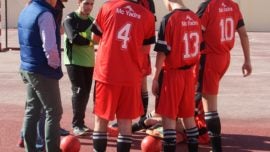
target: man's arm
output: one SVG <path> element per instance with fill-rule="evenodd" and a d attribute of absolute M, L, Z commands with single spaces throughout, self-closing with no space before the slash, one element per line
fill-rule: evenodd
<path fill-rule="evenodd" d="M 73 23 L 78 21 L 75 20 L 74 15 L 75 14 L 70 14 L 70 15 L 66 17 L 63 24 L 64 30 L 68 39 L 70 43 L 80 45 L 88 45 L 90 44 L 90 40 L 80 35 L 79 30 L 78 32 L 74 26 L 77 26 L 72 24 L 75 24 Z M 77 24 L 79 23 L 75 23 Z"/>
<path fill-rule="evenodd" d="M 244 56 L 244 63 L 242 67 L 242 72 L 244 77 L 248 76 L 252 73 L 252 69 L 250 57 L 250 49 L 249 40 L 246 30 L 245 26 L 243 26 L 239 28 L 238 27 L 237 31 L 239 35 Z"/>
<path fill-rule="evenodd" d="M 142 48 L 144 53 L 147 55 L 150 53 L 151 45 L 143 45 Z"/>
<path fill-rule="evenodd" d="M 154 77 L 152 84 L 152 92 L 154 96 L 158 97 L 159 95 L 159 89 L 160 91 L 159 87 L 160 87 L 158 83 L 158 80 L 160 73 L 161 72 L 163 63 L 166 57 L 165 53 L 161 52 L 158 52 L 156 58 L 155 72 Z"/>
<path fill-rule="evenodd" d="M 48 61 L 48 65 L 53 68 L 55 69 L 59 67 L 61 63 L 59 55 L 59 52 L 57 48 L 56 37 L 55 33 L 56 27 L 55 21 L 52 14 L 49 12 L 45 12 L 39 17 L 38 22 L 39 27 L 40 31 L 40 35 L 43 43 L 43 48 Z"/>

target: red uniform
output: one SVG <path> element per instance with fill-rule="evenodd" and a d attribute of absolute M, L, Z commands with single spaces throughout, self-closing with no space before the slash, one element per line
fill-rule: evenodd
<path fill-rule="evenodd" d="M 202 71 L 200 78 L 202 86 L 201 87 L 202 90 L 200 92 L 214 95 L 218 93 L 219 83 L 220 80 L 226 71 L 230 63 L 230 50 L 233 48 L 235 40 L 235 34 L 236 30 L 244 25 L 244 22 L 241 13 L 237 4 L 231 0 L 210 0 L 202 4 L 197 13 L 200 16 L 203 29 L 203 36 L 205 43 L 205 48 L 202 52 L 203 55 L 201 63 Z"/>
<path fill-rule="evenodd" d="M 166 57 L 163 69 L 164 69 L 161 88 L 158 101 L 156 112 L 164 116 L 174 119 L 177 117 L 189 117 L 194 116 L 194 112 L 195 106 L 194 100 L 195 86 L 194 87 L 195 80 L 193 66 L 199 61 L 200 49 L 200 44 L 202 40 L 201 29 L 201 25 L 198 17 L 191 11 L 187 9 L 177 9 L 172 12 L 163 18 L 160 29 L 158 35 L 158 40 L 154 50 L 158 52 L 164 52 L 166 55 Z"/>
<path fill-rule="evenodd" d="M 110 96 L 112 97 L 95 98 L 95 103 L 94 112 L 101 117 L 107 119 L 111 119 L 111 115 L 116 113 L 117 117 L 119 117 L 118 113 L 122 113 L 128 108 L 133 114 L 128 114 L 124 117 L 132 119 L 140 116 L 143 112 L 141 102 L 141 100 L 137 99 L 140 95 L 140 90 L 136 95 L 136 90 L 140 87 L 143 75 L 143 59 L 146 53 L 142 51 L 142 45 L 149 45 L 155 42 L 155 30 L 154 25 L 155 23 L 153 14 L 151 13 L 140 5 L 134 2 L 124 0 L 122 1 L 109 0 L 105 2 L 99 12 L 92 28 L 93 32 L 101 37 L 97 53 L 96 62 L 94 73 L 94 78 L 99 84 L 100 89 L 95 91 L 96 97 L 106 96 Z M 138 102 L 140 106 L 134 108 L 119 106 L 122 101 L 120 100 L 125 100 L 124 102 L 136 103 Z M 114 97 L 115 93 L 113 93 L 116 87 L 120 87 L 115 90 L 122 90 L 117 95 L 119 98 Z M 120 97 L 126 93 L 130 94 L 129 100 Z M 116 108 L 107 107 L 108 104 L 115 105 Z M 122 89 L 125 87 L 130 87 L 127 89 Z M 109 109 L 109 113 L 105 114 Z M 105 85 L 101 87 L 100 85 Z"/>

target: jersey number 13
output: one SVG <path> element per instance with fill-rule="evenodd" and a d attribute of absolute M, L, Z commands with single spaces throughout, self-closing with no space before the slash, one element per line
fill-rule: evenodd
<path fill-rule="evenodd" d="M 196 32 L 192 32 L 190 33 L 184 33 L 183 39 L 184 43 L 184 59 L 192 58 L 197 56 L 199 52 L 200 46 L 199 34 Z"/>

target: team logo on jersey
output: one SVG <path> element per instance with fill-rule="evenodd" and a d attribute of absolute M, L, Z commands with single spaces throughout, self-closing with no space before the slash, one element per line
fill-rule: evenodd
<path fill-rule="evenodd" d="M 193 18 L 188 15 L 186 15 L 186 19 L 183 21 L 182 22 L 182 26 L 193 26 L 198 25 L 198 22 L 193 19 Z"/>
<path fill-rule="evenodd" d="M 188 14 L 186 17 L 186 20 L 193 21 L 193 20 Z"/>
<path fill-rule="evenodd" d="M 118 8 L 116 9 L 116 13 L 128 16 L 133 18 L 140 19 L 141 19 L 141 15 L 135 12 L 133 8 L 131 7 L 133 6 L 128 5 L 122 8 Z"/>
<path fill-rule="evenodd" d="M 127 6 L 123 8 L 125 8 L 125 9 L 131 12 L 135 12 L 134 11 L 130 5 Z"/>
<path fill-rule="evenodd" d="M 220 13 L 225 12 L 232 12 L 233 10 L 233 8 L 228 6 L 224 3 L 222 3 L 220 9 L 219 7 L 219 11 Z"/>
<path fill-rule="evenodd" d="M 226 6 L 227 8 L 226 4 L 222 3 L 221 5 L 225 8 Z"/>

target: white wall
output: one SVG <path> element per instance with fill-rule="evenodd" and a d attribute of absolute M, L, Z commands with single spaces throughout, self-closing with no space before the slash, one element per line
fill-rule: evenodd
<path fill-rule="evenodd" d="M 269 7 L 270 5 L 270 0 L 235 0 L 239 5 L 242 11 L 248 31 L 259 31 L 270 32 L 270 19 L 269 21 L 270 11 Z M 19 13 L 23 8 L 25 4 L 28 0 L 6 0 L 8 3 L 8 27 L 12 28 L 16 28 L 17 26 L 17 21 Z M 155 0 L 156 6 L 156 13 L 158 21 L 157 22 L 156 27 L 158 28 L 160 20 L 166 13 L 168 13 L 166 9 L 163 4 L 163 0 Z M 191 10 L 196 11 L 198 6 L 203 1 L 201 0 L 183 0 L 186 4 Z M 76 9 L 77 7 L 76 0 L 69 0 L 69 2 L 65 4 L 67 6 L 64 10 L 64 15 Z M 92 13 L 93 16 L 95 16 L 99 8 L 105 0 L 95 0 L 95 4 L 94 9 Z M 1 9 L 2 23 L 2 27 L 6 26 L 5 25 L 4 18 L 4 10 L 5 0 L 1 0 Z"/>
<path fill-rule="evenodd" d="M 269 9 L 270 4 L 270 0 L 239 0 L 239 5 L 245 20 L 246 26 L 249 31 L 266 31 L 270 32 L 270 18 L 269 20 L 270 14 L 270 7 Z"/>

